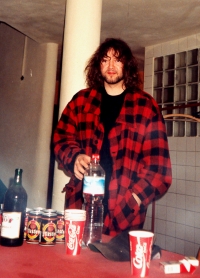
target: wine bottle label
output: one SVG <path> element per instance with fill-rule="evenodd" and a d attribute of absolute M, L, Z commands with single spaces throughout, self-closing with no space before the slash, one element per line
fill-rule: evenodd
<path fill-rule="evenodd" d="M 98 177 L 90 176 L 86 176 L 84 177 L 83 188 L 83 193 L 94 195 L 100 195 L 104 194 L 105 182 L 105 177 Z"/>
<path fill-rule="evenodd" d="M 20 232 L 21 216 L 21 212 L 3 212 L 3 220 L 1 230 L 1 236 L 3 237 L 12 239 L 19 238 Z"/>

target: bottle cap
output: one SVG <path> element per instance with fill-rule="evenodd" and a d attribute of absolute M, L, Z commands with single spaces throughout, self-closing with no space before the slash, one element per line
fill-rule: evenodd
<path fill-rule="evenodd" d="M 92 154 L 92 160 L 99 160 L 100 158 L 99 154 Z"/>

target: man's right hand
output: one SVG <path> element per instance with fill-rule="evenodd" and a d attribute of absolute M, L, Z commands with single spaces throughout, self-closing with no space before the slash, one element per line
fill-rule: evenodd
<path fill-rule="evenodd" d="M 91 159 L 91 157 L 87 155 L 83 154 L 79 154 L 81 155 L 78 155 L 75 161 L 74 166 L 74 171 L 75 177 L 79 179 L 80 180 L 82 180 L 85 172 L 85 168 L 86 170 L 89 166 Z"/>

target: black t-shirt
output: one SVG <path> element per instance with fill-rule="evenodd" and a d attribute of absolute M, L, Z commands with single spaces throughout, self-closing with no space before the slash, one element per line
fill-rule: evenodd
<path fill-rule="evenodd" d="M 121 93 L 121 94 L 114 96 L 107 94 L 107 93 L 104 88 L 101 90 L 102 94 L 101 108 L 100 121 L 102 122 L 105 131 L 104 138 L 101 151 L 100 152 L 100 163 L 103 168 L 105 171 L 106 176 L 105 181 L 105 194 L 103 202 L 104 208 L 104 218 L 107 213 L 108 209 L 108 204 L 109 192 L 108 188 L 112 172 L 112 159 L 110 153 L 110 146 L 108 138 L 108 135 L 110 131 L 115 124 L 117 118 L 121 110 L 126 92 L 126 90 Z"/>

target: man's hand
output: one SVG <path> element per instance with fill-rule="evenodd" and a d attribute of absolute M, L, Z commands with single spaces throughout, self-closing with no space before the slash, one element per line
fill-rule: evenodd
<path fill-rule="evenodd" d="M 134 193 L 132 193 L 132 195 L 136 201 L 139 207 L 141 205 L 141 201 L 138 196 Z"/>
<path fill-rule="evenodd" d="M 89 156 L 84 154 L 79 154 L 81 155 L 78 155 L 75 161 L 74 166 L 74 173 L 77 179 L 82 180 L 85 172 L 85 168 L 86 170 L 89 166 L 91 160 L 91 156 L 90 158 Z"/>

